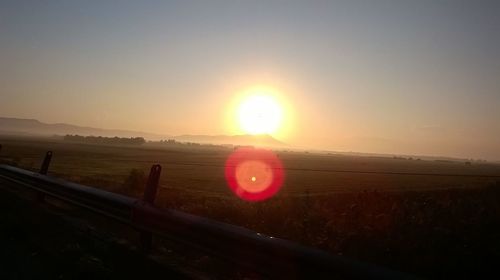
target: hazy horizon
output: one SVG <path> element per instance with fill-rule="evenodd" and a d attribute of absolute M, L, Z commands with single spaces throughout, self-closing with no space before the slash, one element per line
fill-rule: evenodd
<path fill-rule="evenodd" d="M 90 134 L 86 133 L 77 133 L 71 132 L 59 134 L 55 134 L 59 136 L 68 135 L 98 136 L 111 137 L 117 136 L 120 137 L 143 137 L 149 141 L 155 141 L 173 139 L 182 142 L 192 142 L 204 144 L 231 144 L 230 142 L 220 142 L 225 139 L 215 139 L 216 141 L 209 141 L 214 139 L 206 139 L 204 138 L 219 137 L 258 136 L 267 136 L 267 134 L 260 135 L 242 134 L 183 134 L 179 135 L 165 134 L 158 134 L 146 131 L 127 130 L 127 129 L 101 127 L 91 127 L 81 126 L 77 124 L 67 123 L 63 122 L 51 123 L 44 122 L 37 119 L 25 119 L 21 118 L 0 116 L 0 119 L 5 118 L 25 120 L 35 120 L 47 125 L 70 125 L 84 128 L 101 129 L 109 132 L 104 134 L 94 133 Z M 325 147 L 315 147 L 295 145 L 290 145 L 270 135 L 272 140 L 277 140 L 277 143 L 271 142 L 260 143 L 259 146 L 270 147 L 281 149 L 285 149 L 293 151 L 311 151 L 323 153 L 337 153 L 358 154 L 375 155 L 392 156 L 415 157 L 415 159 L 420 157 L 424 158 L 447 158 L 459 160 L 467 159 L 478 160 L 487 160 L 494 163 L 500 163 L 500 159 L 496 158 L 468 158 L 457 155 L 431 154 L 381 152 L 346 149 L 339 147 L 336 149 Z M 4 135 L 11 136 L 20 135 L 29 136 L 43 136 L 43 135 L 35 133 L 31 135 L 11 133 L 13 134 L 3 134 L 0 129 L 0 136 Z M 124 135 L 108 134 L 113 131 L 129 132 L 133 134 Z M 365 139 L 371 142 L 378 142 L 382 141 L 391 142 L 386 139 Z M 254 145 L 257 143 L 239 143 L 231 143 L 237 145 Z M 54 135 L 46 132 L 44 136 Z"/>
<path fill-rule="evenodd" d="M 0 116 L 35 119 L 48 123 L 65 123 L 98 128 L 131 130 L 170 135 L 233 135 L 242 133 L 234 124 L 236 104 L 244 91 L 259 86 L 272 88 L 286 112 L 282 127 L 272 136 L 296 147 L 372 153 L 429 155 L 500 160 L 500 55 L 500 1 L 385 1 L 215 1 L 211 2 L 179 1 L 164 2 L 94 1 L 77 2 L 55 1 L 1 1 L 0 10 Z"/>

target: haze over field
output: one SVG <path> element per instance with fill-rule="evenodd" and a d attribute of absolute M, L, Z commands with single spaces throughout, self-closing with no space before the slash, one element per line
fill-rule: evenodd
<path fill-rule="evenodd" d="M 0 135 L 14 136 L 59 137 L 67 135 L 92 136 L 113 137 L 123 137 L 127 138 L 142 137 L 149 141 L 168 140 L 173 140 L 184 143 L 193 143 L 210 144 L 249 145 L 265 147 L 288 147 L 285 143 L 277 140 L 271 136 L 266 134 L 252 135 L 182 135 L 176 136 L 155 134 L 138 131 L 107 129 L 80 126 L 62 123 L 52 124 L 44 123 L 34 119 L 25 119 L 0 117 Z"/>
<path fill-rule="evenodd" d="M 435 155 L 500 160 L 500 85 L 497 80 L 500 75 L 500 1 L 396 1 L 375 1 L 89 1 L 1 1 L 0 9 L 0 116 L 34 119 L 47 123 L 66 123 L 82 126 L 147 132 L 153 135 L 236 135 L 248 132 L 268 134 L 294 147 L 380 153 Z"/>

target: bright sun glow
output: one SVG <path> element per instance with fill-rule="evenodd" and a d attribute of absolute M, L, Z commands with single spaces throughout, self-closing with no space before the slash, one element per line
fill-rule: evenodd
<path fill-rule="evenodd" d="M 239 125 L 244 132 L 255 135 L 258 134 L 272 134 L 276 132 L 280 126 L 282 121 L 282 109 L 276 100 L 272 96 L 264 95 L 252 95 L 243 100 L 238 109 L 238 113 Z"/>

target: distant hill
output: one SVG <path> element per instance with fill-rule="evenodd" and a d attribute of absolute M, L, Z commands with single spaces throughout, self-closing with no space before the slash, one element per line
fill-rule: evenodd
<path fill-rule="evenodd" d="M 260 146 L 273 147 L 281 147 L 286 144 L 278 140 L 269 135 L 235 135 L 231 136 L 227 135 L 216 135 L 212 136 L 208 135 L 183 135 L 170 138 L 180 142 L 208 143 L 213 144 L 221 144 L 244 145 Z"/>
<path fill-rule="evenodd" d="M 25 119 L 0 117 L 0 134 L 30 136 L 48 136 L 57 135 L 76 134 L 84 136 L 88 136 L 119 137 L 143 137 L 147 139 L 163 139 L 170 136 L 134 131 L 110 129 L 104 129 L 80 126 L 62 123 L 50 124 L 41 122 L 35 119 Z"/>
<path fill-rule="evenodd" d="M 68 134 L 86 136 L 121 137 L 131 138 L 132 137 L 142 137 L 148 140 L 152 140 L 173 139 L 179 142 L 189 142 L 205 144 L 205 143 L 216 144 L 249 145 L 257 146 L 278 147 L 286 145 L 269 135 L 236 135 L 232 136 L 226 135 L 217 135 L 213 136 L 207 135 L 193 135 L 171 136 L 135 131 L 86 127 L 62 123 L 50 124 L 41 122 L 35 119 L 25 119 L 0 117 L 0 135 L 37 136 L 49 136 L 58 135 L 63 136 Z"/>

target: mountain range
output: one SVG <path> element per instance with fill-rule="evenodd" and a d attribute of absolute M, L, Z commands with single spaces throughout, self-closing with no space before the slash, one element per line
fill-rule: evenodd
<path fill-rule="evenodd" d="M 0 117 L 0 135 L 27 136 L 63 136 L 69 134 L 75 134 L 84 136 L 123 137 L 142 137 L 148 140 L 153 140 L 172 139 L 181 142 L 208 143 L 215 144 L 250 145 L 261 146 L 272 146 L 274 147 L 286 145 L 269 135 L 187 135 L 175 136 L 127 130 L 97 128 L 81 126 L 63 123 L 58 123 L 52 124 L 41 122 L 35 119 L 28 119 Z"/>

